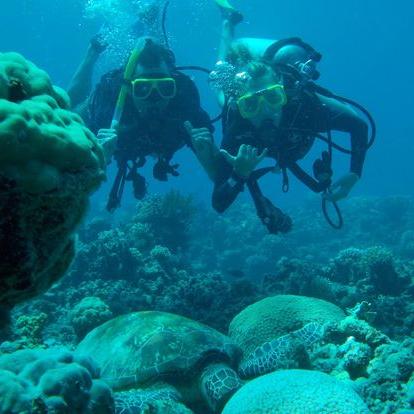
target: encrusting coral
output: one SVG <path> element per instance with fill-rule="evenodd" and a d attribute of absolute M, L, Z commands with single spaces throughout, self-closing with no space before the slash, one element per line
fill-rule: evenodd
<path fill-rule="evenodd" d="M 2 256 L 0 267 L 0 305 L 7 308 L 45 291 L 66 271 L 74 256 L 74 232 L 85 212 L 90 194 L 97 188 L 104 178 L 104 154 L 94 135 L 86 127 L 80 117 L 69 110 L 69 101 L 65 91 L 53 86 L 47 74 L 17 53 L 0 54 L 0 249 Z"/>
<path fill-rule="evenodd" d="M 66 350 L 23 350 L 0 356 L 0 413 L 25 413 L 29 414 L 46 413 L 110 414 L 114 412 L 114 402 L 110 388 L 98 378 L 98 370 L 93 361 L 84 357 L 80 357 Z"/>

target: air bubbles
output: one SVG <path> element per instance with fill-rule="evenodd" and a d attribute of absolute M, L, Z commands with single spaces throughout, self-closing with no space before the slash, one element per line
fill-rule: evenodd
<path fill-rule="evenodd" d="M 162 9 L 166 0 L 87 0 L 84 9 L 84 14 L 85 18 L 90 19 L 101 20 L 103 23 L 100 30 L 100 34 L 104 42 L 109 45 L 105 53 L 102 58 L 101 65 L 107 69 L 124 64 L 127 60 L 132 50 L 136 45 L 137 39 L 141 36 L 149 36 L 160 38 Z"/>
<path fill-rule="evenodd" d="M 230 98 L 234 97 L 238 97 L 245 93 L 247 83 L 251 77 L 245 72 L 237 72 L 236 67 L 229 63 L 224 61 L 218 61 L 215 66 L 209 77 L 209 82 L 212 88 L 218 92 L 223 92 L 226 97 Z"/>

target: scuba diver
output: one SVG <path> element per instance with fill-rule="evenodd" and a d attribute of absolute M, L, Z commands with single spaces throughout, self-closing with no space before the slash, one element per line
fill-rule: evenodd
<path fill-rule="evenodd" d="M 114 157 L 118 165 L 118 172 L 112 187 L 107 205 L 109 211 L 115 210 L 120 204 L 126 181 L 131 181 L 135 198 L 141 199 L 145 196 L 147 188 L 146 180 L 137 170 L 146 164 L 147 157 L 154 157 L 153 175 L 156 180 L 167 181 L 170 175 L 177 178 L 179 165 L 172 163 L 173 156 L 180 149 L 186 145 L 191 148 L 206 171 L 208 175 L 213 174 L 211 158 L 213 152 L 217 151 L 211 143 L 205 144 L 212 137 L 213 127 L 208 114 L 201 108 L 198 90 L 193 81 L 176 67 L 175 57 L 172 51 L 154 38 L 143 37 L 138 40 L 136 49 L 132 53 L 126 67 L 112 71 L 104 75 L 85 104 L 79 105 L 79 111 L 89 128 L 97 134 L 98 140 L 102 143 L 108 163 Z M 91 77 L 91 65 L 86 65 L 86 71 L 78 70 L 79 78 Z M 75 97 L 84 96 L 86 88 L 79 93 L 69 93 Z M 91 51 L 94 58 L 97 52 Z"/>
<path fill-rule="evenodd" d="M 107 208 L 110 212 L 119 206 L 125 182 L 131 180 L 135 197 L 140 200 L 145 196 L 147 187 L 145 178 L 139 174 L 138 169 L 144 166 L 149 155 L 157 160 L 153 167 L 153 178 L 162 181 L 167 181 L 169 176 L 178 177 L 178 165 L 172 163 L 172 158 L 177 151 L 186 145 L 190 147 L 209 174 L 211 162 L 206 162 L 207 153 L 203 152 L 202 142 L 198 145 L 198 137 L 212 134 L 213 128 L 208 114 L 201 108 L 199 93 L 193 81 L 177 69 L 173 53 L 153 39 L 147 37 L 140 39 L 137 49 L 133 52 L 125 70 L 116 70 L 104 75 L 89 100 L 87 122 L 92 131 L 97 132 L 98 140 L 102 142 L 108 162 L 113 155 L 118 164 L 118 172 L 110 194 Z M 119 115 L 115 122 L 113 115 L 114 109 Z M 102 127 L 110 124 L 110 128 Z"/>
<path fill-rule="evenodd" d="M 320 77 L 316 67 L 322 56 L 299 38 L 294 38 L 277 41 L 251 38 L 234 40 L 235 26 L 242 21 L 242 16 L 225 0 L 215 0 L 223 14 L 223 25 L 219 61 L 211 77 L 212 82 L 218 91 L 223 107 L 223 139 L 221 147 L 221 159 L 216 173 L 212 201 L 214 209 L 222 213 L 234 202 L 240 192 L 247 187 L 252 197 L 259 217 L 271 234 L 287 233 L 292 228 L 292 220 L 263 195 L 258 183 L 259 178 L 270 172 L 280 172 L 282 176 L 282 186 L 284 193 L 289 190 L 289 172 L 313 191 L 323 193 L 323 205 L 325 216 L 331 225 L 338 228 L 342 226 L 342 217 L 336 202 L 346 197 L 361 177 L 367 149 L 372 145 L 375 135 L 375 125 L 372 118 L 364 108 L 349 99 L 339 97 L 314 83 Z M 298 165 L 298 161 L 306 157 L 317 137 L 328 143 L 328 148 L 313 165 L 313 177 Z M 335 148 L 350 155 L 350 171 L 333 184 L 332 152 Z M 350 134 L 351 149 L 347 150 L 332 141 L 332 131 L 340 131 Z M 339 224 L 334 223 L 327 214 L 326 205 L 328 201 L 333 203 L 339 218 Z M 355 106 L 367 115 L 372 125 L 372 136 L 369 141 L 367 124 L 350 105 Z M 266 158 L 271 158 L 277 163 L 274 167 L 255 169 Z"/>

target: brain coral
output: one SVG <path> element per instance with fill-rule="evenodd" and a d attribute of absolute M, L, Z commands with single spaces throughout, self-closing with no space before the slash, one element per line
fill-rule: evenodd
<path fill-rule="evenodd" d="M 10 307 L 45 290 L 64 273 L 73 258 L 74 250 L 73 232 L 83 216 L 87 206 L 89 195 L 97 188 L 104 178 L 104 154 L 93 134 L 86 127 L 80 117 L 68 110 L 69 102 L 66 94 L 52 84 L 46 73 L 16 53 L 0 54 L 0 249 L 2 256 L 0 267 L 0 305 Z"/>
<path fill-rule="evenodd" d="M 295 370 L 286 370 L 272 373 L 258 378 L 250 382 L 239 390 L 230 400 L 221 414 L 342 414 L 370 414 L 365 404 L 355 391 L 348 385 L 326 374 L 317 371 Z"/>
<path fill-rule="evenodd" d="M 235 317 L 230 324 L 229 331 L 229 336 L 240 346 L 244 353 L 244 359 L 254 351 L 258 347 L 267 342 L 298 330 L 307 324 L 313 322 L 319 322 L 322 324 L 328 322 L 338 321 L 345 317 L 344 312 L 336 306 L 328 302 L 318 299 L 308 297 L 288 295 L 279 295 L 266 298 L 246 308 Z"/>

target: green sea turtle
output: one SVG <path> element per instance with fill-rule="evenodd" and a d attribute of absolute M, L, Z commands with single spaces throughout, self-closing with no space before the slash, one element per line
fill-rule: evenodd
<path fill-rule="evenodd" d="M 145 411 L 144 406 L 151 406 L 151 401 L 168 400 L 182 402 L 198 412 L 217 412 L 242 384 L 233 367 L 236 367 L 241 356 L 241 350 L 226 336 L 209 327 L 181 316 L 161 312 L 149 311 L 132 313 L 115 318 L 94 329 L 78 345 L 77 352 L 89 355 L 100 365 L 102 378 L 114 388 L 117 405 L 117 413 L 158 412 L 153 407 L 151 411 Z"/>

